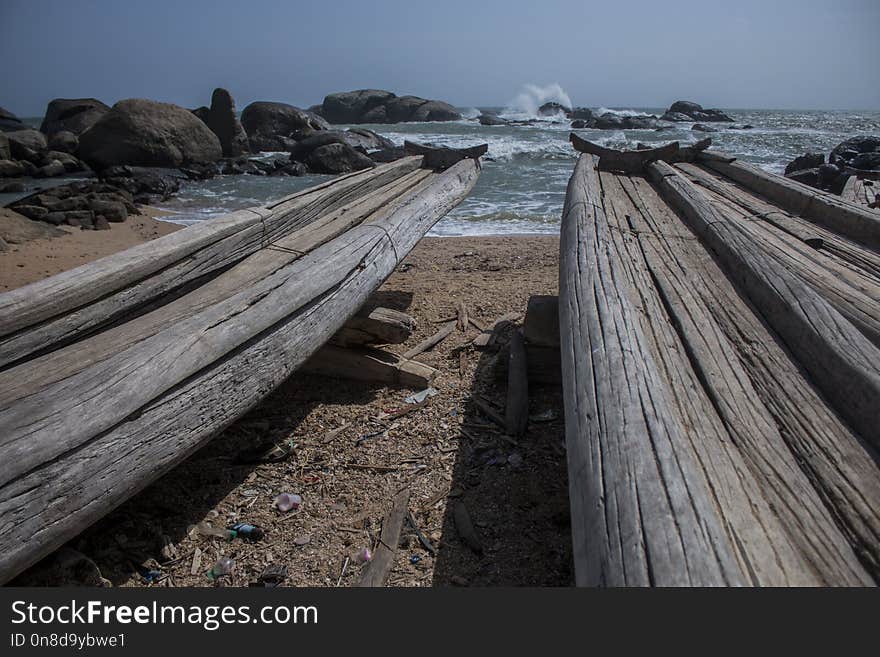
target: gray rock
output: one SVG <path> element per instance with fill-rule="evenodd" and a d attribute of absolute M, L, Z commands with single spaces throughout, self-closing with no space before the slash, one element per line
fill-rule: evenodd
<path fill-rule="evenodd" d="M 718 132 L 720 131 L 716 128 L 697 123 L 692 126 L 691 130 L 701 132 Z"/>
<path fill-rule="evenodd" d="M 484 126 L 496 126 L 505 125 L 509 122 L 507 120 L 492 114 L 481 114 L 478 118 L 479 123 Z"/>
<path fill-rule="evenodd" d="M 40 163 L 43 155 L 47 152 L 48 148 L 47 142 L 45 137 L 41 132 L 31 129 L 9 132 L 4 133 L 9 141 L 10 150 L 13 159 L 28 161 L 34 163 Z"/>
<path fill-rule="evenodd" d="M 64 130 L 52 134 L 48 139 L 48 149 L 70 154 L 74 154 L 77 152 L 79 141 L 78 137 L 72 132 Z"/>
<path fill-rule="evenodd" d="M 90 128 L 111 109 L 105 103 L 93 98 L 85 98 L 81 99 L 54 99 L 48 104 L 40 131 L 49 136 L 59 132 L 66 131 L 78 136 Z"/>
<path fill-rule="evenodd" d="M 102 215 L 95 216 L 94 227 L 95 230 L 110 230 L 110 226 L 108 220 Z"/>
<path fill-rule="evenodd" d="M 26 174 L 23 166 L 20 162 L 4 159 L 0 160 L 0 177 L 20 177 Z"/>
<path fill-rule="evenodd" d="M 80 137 L 78 156 L 94 169 L 98 170 L 117 165 L 131 165 L 151 167 L 177 167 L 193 163 L 215 162 L 222 157 L 222 149 L 216 135 L 190 111 L 175 105 L 140 99 L 130 99 L 119 102 Z"/>
<path fill-rule="evenodd" d="M 593 119 L 594 115 L 592 111 L 588 108 L 579 107 L 572 110 L 570 117 L 574 120 L 581 120 L 588 121 Z"/>
<path fill-rule="evenodd" d="M 219 139 L 224 157 L 236 157 L 250 152 L 248 137 L 242 125 L 237 116 L 235 104 L 231 95 L 226 89 L 218 88 L 213 91 L 210 108 L 201 108 L 195 112 Z"/>
<path fill-rule="evenodd" d="M 871 152 L 867 153 L 860 153 L 850 161 L 850 166 L 856 169 L 873 171 L 880 170 L 880 152 Z"/>
<path fill-rule="evenodd" d="M 538 116 L 553 116 L 558 114 L 562 114 L 568 116 L 571 114 L 571 109 L 557 102 L 546 102 L 538 108 Z"/>
<path fill-rule="evenodd" d="M 688 101 L 675 101 L 661 118 L 668 121 L 689 121 L 712 122 L 733 122 L 733 119 L 720 110 L 714 109 L 705 109 L 700 105 L 696 103 Z M 688 117 L 683 119 L 680 117 Z"/>
<path fill-rule="evenodd" d="M 354 147 L 360 146 L 368 151 L 390 148 L 394 147 L 394 142 L 387 138 L 382 136 L 371 130 L 360 127 L 347 129 L 345 141 Z"/>
<path fill-rule="evenodd" d="M 0 132 L 21 130 L 27 128 L 18 117 L 4 108 L 0 107 Z"/>
<path fill-rule="evenodd" d="M 93 212 L 95 216 L 102 215 L 107 221 L 114 222 L 123 222 L 127 219 L 128 213 L 125 205 L 121 203 L 110 201 L 95 199 L 89 201 L 89 209 Z"/>
<path fill-rule="evenodd" d="M 820 167 L 825 161 L 825 156 L 820 153 L 806 153 L 797 157 L 788 164 L 785 169 L 785 175 L 798 171 Z"/>
<path fill-rule="evenodd" d="M 8 160 L 12 159 L 11 151 L 9 141 L 4 133 L 0 132 L 0 160 Z"/>
<path fill-rule="evenodd" d="M 398 160 L 406 156 L 405 150 L 403 146 L 395 146 L 393 147 L 371 152 L 367 156 L 376 163 L 386 163 Z"/>
<path fill-rule="evenodd" d="M 23 204 L 25 205 L 16 205 L 13 209 L 17 212 L 31 219 L 38 220 L 45 218 L 48 214 L 48 209 L 39 206 Z"/>
<path fill-rule="evenodd" d="M 819 179 L 819 168 L 812 168 L 795 171 L 785 175 L 786 177 L 808 185 L 814 187 L 818 187 Z"/>
<path fill-rule="evenodd" d="M 47 164 L 39 168 L 37 172 L 37 176 L 42 178 L 55 177 L 65 174 L 66 170 L 64 164 L 58 160 L 52 160 Z"/>
<path fill-rule="evenodd" d="M 376 165 L 370 158 L 344 143 L 333 143 L 320 146 L 310 152 L 305 163 L 313 173 L 337 174 L 360 170 L 372 167 Z"/>
<path fill-rule="evenodd" d="M 0 183 L 0 193 L 21 193 L 25 191 L 27 186 L 22 182 L 7 182 L 5 183 Z"/>
<path fill-rule="evenodd" d="M 323 118 L 288 104 L 262 101 L 258 101 L 248 105 L 242 113 L 241 122 L 246 131 L 252 151 L 280 151 L 289 150 L 293 143 L 316 132 L 329 129 L 329 125 Z"/>
<path fill-rule="evenodd" d="M 393 123 L 419 121 L 444 121 L 459 120 L 461 116 L 456 109 L 447 103 L 408 95 L 399 97 L 389 91 L 370 89 L 335 93 L 326 96 L 321 107 L 321 115 L 331 123 Z"/>
<path fill-rule="evenodd" d="M 390 100 L 396 98 L 394 94 L 385 90 L 365 89 L 353 91 L 329 94 L 324 98 L 321 115 L 331 123 L 362 123 L 364 115 L 377 106 L 384 105 Z"/>

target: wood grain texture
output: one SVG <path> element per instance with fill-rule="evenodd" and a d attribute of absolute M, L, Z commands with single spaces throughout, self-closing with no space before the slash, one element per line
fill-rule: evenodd
<path fill-rule="evenodd" d="M 409 513 L 408 505 L 410 496 L 410 489 L 404 489 L 395 495 L 391 508 L 383 520 L 379 543 L 374 550 L 372 560 L 364 566 L 358 583 L 358 587 L 380 587 L 384 586 L 394 561 L 404 521 Z"/>
<path fill-rule="evenodd" d="M 315 352 L 369 297 L 424 234 L 439 219 L 466 196 L 479 176 L 475 160 L 465 160 L 405 193 L 348 230 L 230 297 L 127 348 L 134 359 L 122 363 L 114 354 L 0 411 L 4 450 L 22 457 L 2 461 L 3 484 L 0 488 L 0 582 L 8 580 L 172 468 L 269 393 Z M 183 354 L 180 345 L 166 344 L 160 336 L 189 343 L 191 353 Z M 23 435 L 33 449 L 10 443 L 9 435 Z M 47 390 L 74 395 L 65 399 L 47 394 Z M 178 353 L 181 363 L 170 363 L 168 352 Z M 40 395 L 48 404 L 40 409 L 33 402 Z M 34 415 L 20 411 L 26 405 Z"/>

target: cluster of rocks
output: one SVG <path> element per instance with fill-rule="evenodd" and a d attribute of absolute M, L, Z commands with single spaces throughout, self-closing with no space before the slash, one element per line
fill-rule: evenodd
<path fill-rule="evenodd" d="M 80 227 L 85 230 L 105 230 L 110 228 L 110 222 L 123 222 L 132 214 L 138 213 L 133 194 L 109 182 L 94 182 L 90 181 L 65 185 L 30 195 L 13 203 L 8 206 L 25 217 L 55 225 L 67 225 Z"/>
<path fill-rule="evenodd" d="M 87 171 L 88 167 L 74 154 L 77 149 L 77 136 L 69 131 L 61 131 L 48 135 L 40 131 L 28 128 L 21 123 L 21 128 L 0 132 L 0 178 L 17 178 L 25 176 L 44 178 L 60 176 L 66 173 Z M 5 191 L 13 191 L 21 184 L 4 182 L 0 186 Z M 4 126 L 16 128 L 15 122 L 4 118 Z M 9 112 L 2 112 L 9 117 Z"/>
<path fill-rule="evenodd" d="M 849 176 L 856 175 L 872 178 L 880 177 L 880 137 L 863 135 L 850 138 L 840 143 L 826 156 L 821 153 L 807 153 L 797 157 L 788 164 L 785 170 L 785 176 L 816 188 L 837 194 L 841 193 Z"/>
<path fill-rule="evenodd" d="M 335 124 L 391 124 L 405 122 L 428 122 L 461 120 L 461 114 L 451 105 L 442 101 L 430 100 L 411 95 L 397 96 L 388 90 L 364 89 L 347 92 L 340 92 L 327 95 L 322 104 L 309 108 L 312 112 Z"/>
<path fill-rule="evenodd" d="M 575 129 L 596 129 L 609 130 L 632 129 L 654 129 L 658 127 L 658 118 L 653 115 L 624 115 L 613 112 L 606 112 L 598 115 L 586 108 L 578 108 L 570 113 L 573 119 L 571 127 Z"/>

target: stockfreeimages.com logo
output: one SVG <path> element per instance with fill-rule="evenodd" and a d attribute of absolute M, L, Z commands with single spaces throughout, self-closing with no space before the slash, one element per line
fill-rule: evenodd
<path fill-rule="evenodd" d="M 21 601 L 12 602 L 13 625 L 27 624 L 34 625 L 59 624 L 65 625 L 118 624 L 165 624 L 198 625 L 209 631 L 215 631 L 223 625 L 253 623 L 276 624 L 318 624 L 318 612 L 315 606 L 263 606 L 254 614 L 250 606 L 190 605 L 164 605 L 155 601 L 148 605 L 109 605 L 93 600 L 82 604 L 72 599 L 69 604 L 53 605 L 38 605 Z"/>

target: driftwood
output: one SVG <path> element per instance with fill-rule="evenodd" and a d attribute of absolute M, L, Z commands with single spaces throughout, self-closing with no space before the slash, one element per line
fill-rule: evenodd
<path fill-rule="evenodd" d="M 407 155 L 423 156 L 425 167 L 437 170 L 444 170 L 464 159 L 473 159 L 478 161 L 480 157 L 486 154 L 488 150 L 488 143 L 472 147 L 460 149 L 453 148 L 428 146 L 405 140 L 404 149 Z"/>
<path fill-rule="evenodd" d="M 403 359 L 411 359 L 420 354 L 432 348 L 441 342 L 455 331 L 457 324 L 457 320 L 453 320 L 448 322 L 439 330 L 434 334 L 417 345 L 403 355 Z"/>
<path fill-rule="evenodd" d="M 849 202 L 838 196 L 821 191 L 787 178 L 769 173 L 755 166 L 738 160 L 731 162 L 707 160 L 705 166 L 761 194 L 787 211 L 847 237 L 876 251 L 880 251 L 880 215 L 865 206 Z"/>
<path fill-rule="evenodd" d="M 406 341 L 412 333 L 416 321 L 409 315 L 402 312 L 382 307 L 374 307 L 360 311 L 346 322 L 344 326 L 331 339 L 331 343 L 341 347 L 383 344 L 400 344 Z"/>
<path fill-rule="evenodd" d="M 83 363 L 77 356 L 81 344 L 91 341 L 96 354 L 101 351 L 100 334 L 45 356 L 73 371 L 59 378 L 48 365 L 38 368 L 31 361 L 1 372 L 0 440 L 6 457 L 0 463 L 0 517 L 6 530 L 0 536 L 0 583 L 39 559 L 175 466 L 283 381 L 343 325 L 399 263 L 429 227 L 465 197 L 478 176 L 477 164 L 467 159 L 438 175 L 423 170 L 405 182 L 396 177 L 397 193 L 349 226 L 343 213 L 308 239 L 313 246 L 304 256 L 268 245 L 209 282 L 224 287 L 234 269 L 236 273 L 229 286 L 237 291 L 190 313 L 178 307 L 179 320 L 147 330 L 145 337 Z M 81 273 L 83 280 L 98 281 L 111 274 L 100 260 Z M 142 322 L 155 321 L 147 313 L 118 328 L 137 335 Z M 250 277 L 251 261 L 258 263 L 259 277 Z M 17 322 L 3 311 L 3 327 Z M 273 257 L 294 257 L 279 267 Z M 18 307 L 2 297 L 0 308 Z M 70 287 L 79 288 L 79 282 L 65 278 Z M 33 310 L 31 320 L 44 311 Z"/>
<path fill-rule="evenodd" d="M 601 173 L 602 201 L 609 227 L 607 250 L 619 254 L 629 296 L 621 301 L 632 305 L 659 370 L 660 382 L 674 403 L 666 412 L 676 416 L 685 436 L 684 448 L 693 454 L 697 480 L 704 478 L 711 486 L 721 524 L 729 530 L 736 559 L 746 581 L 758 585 L 865 584 L 872 580 L 865 570 L 869 565 L 876 574 L 880 513 L 868 500 L 880 499 L 880 471 L 863 446 L 816 391 L 800 364 L 793 362 L 759 313 L 745 300 L 701 242 L 645 179 Z"/>
<path fill-rule="evenodd" d="M 763 246 L 736 224 L 724 219 L 692 184 L 666 163 L 651 164 L 651 175 L 672 203 L 686 216 L 695 232 L 709 244 L 723 262 L 728 273 L 740 286 L 797 357 L 842 416 L 866 439 L 880 447 L 880 434 L 877 430 L 877 410 L 880 406 L 880 350 L 827 301 L 788 269 L 779 265 Z"/>
<path fill-rule="evenodd" d="M 534 295 L 529 298 L 523 326 L 523 333 L 526 343 L 531 346 L 558 348 L 560 343 L 559 338 L 559 306 L 558 297 L 554 295 Z"/>
<path fill-rule="evenodd" d="M 247 209 L 189 227 L 158 240 L 154 240 L 0 296 L 0 367 L 68 343 L 115 321 L 119 321 L 150 302 L 197 283 L 265 247 L 277 243 L 280 237 L 306 226 L 418 169 L 421 158 L 407 158 L 397 162 L 347 176 L 298 193 L 270 206 Z"/>
<path fill-rule="evenodd" d="M 383 587 L 393 563 L 394 558 L 400 539 L 401 530 L 409 512 L 408 507 L 410 492 L 409 488 L 398 492 L 394 498 L 392 506 L 383 521 L 379 543 L 374 550 L 372 559 L 364 566 L 358 583 L 358 587 Z"/>
<path fill-rule="evenodd" d="M 481 348 L 486 347 L 491 345 L 498 331 L 501 327 L 516 321 L 523 315 L 518 312 L 510 312 L 496 319 L 491 325 L 487 327 L 473 340 L 472 344 L 476 347 Z"/>
<path fill-rule="evenodd" d="M 521 436 L 526 432 L 528 420 L 528 372 L 526 351 L 522 334 L 518 329 L 512 335 L 509 349 L 507 391 L 505 414 L 505 422 L 507 433 L 513 436 Z"/>
<path fill-rule="evenodd" d="M 588 141 L 572 132 L 568 138 L 575 149 L 580 152 L 593 155 L 598 157 L 598 165 L 600 169 L 616 171 L 627 173 L 640 173 L 647 164 L 656 160 L 667 160 L 675 156 L 679 149 L 679 142 L 673 142 L 657 148 L 632 151 L 624 151 L 606 148 Z"/>
<path fill-rule="evenodd" d="M 484 548 L 474 527 L 468 510 L 463 501 L 457 501 L 454 506 L 453 515 L 456 529 L 463 542 L 477 554 L 482 554 Z"/>
<path fill-rule="evenodd" d="M 624 276 L 625 259 L 604 246 L 612 242 L 593 155 L 581 155 L 568 187 L 562 219 L 560 254 L 560 325 L 566 433 L 576 581 L 580 585 L 704 585 L 741 584 L 744 580 L 734 557 L 734 545 L 717 517 L 711 492 L 698 475 L 682 426 L 660 378 L 658 368 L 635 311 L 628 302 L 630 292 Z"/>
<path fill-rule="evenodd" d="M 326 345 L 317 351 L 302 367 L 302 371 L 329 377 L 404 387 L 421 390 L 431 385 L 437 372 L 434 368 L 420 362 L 401 358 L 391 353 L 375 349 L 354 347 L 346 348 L 333 345 Z"/>

